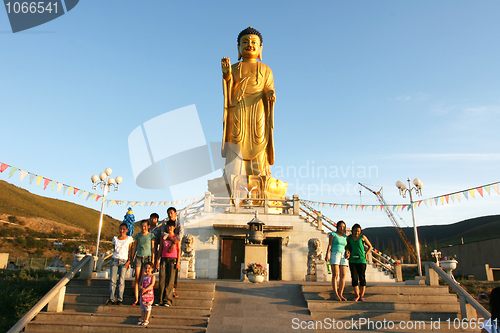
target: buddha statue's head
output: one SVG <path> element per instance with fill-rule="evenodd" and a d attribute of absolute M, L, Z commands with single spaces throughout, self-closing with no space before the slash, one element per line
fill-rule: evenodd
<path fill-rule="evenodd" d="M 263 39 L 261 33 L 257 30 L 252 27 L 248 27 L 239 33 L 237 40 L 238 42 L 238 61 L 242 58 L 252 60 L 258 59 L 262 62 L 262 45 Z"/>

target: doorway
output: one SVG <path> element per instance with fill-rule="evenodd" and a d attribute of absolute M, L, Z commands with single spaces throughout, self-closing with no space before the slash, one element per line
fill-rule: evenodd
<path fill-rule="evenodd" d="M 263 245 L 267 245 L 268 248 L 269 280 L 282 280 L 282 237 L 266 237 L 264 241 L 263 240 Z"/>
<path fill-rule="evenodd" d="M 221 237 L 220 255 L 218 275 L 218 279 L 240 279 L 241 269 L 241 264 L 244 263 L 244 250 L 245 240 L 244 238 L 228 237 Z"/>

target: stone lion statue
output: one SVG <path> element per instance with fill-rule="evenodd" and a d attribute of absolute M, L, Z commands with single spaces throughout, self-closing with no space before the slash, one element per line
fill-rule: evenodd
<path fill-rule="evenodd" d="M 316 238 L 313 238 L 308 240 L 308 261 L 307 263 L 308 267 L 307 274 L 311 275 L 315 275 L 316 273 L 316 260 L 323 260 L 322 255 L 322 243 L 320 239 Z"/>
<path fill-rule="evenodd" d="M 182 258 L 185 258 L 189 260 L 188 268 L 188 272 L 194 272 L 195 270 L 195 255 L 194 242 L 195 240 L 192 234 L 185 234 L 182 240 Z"/>

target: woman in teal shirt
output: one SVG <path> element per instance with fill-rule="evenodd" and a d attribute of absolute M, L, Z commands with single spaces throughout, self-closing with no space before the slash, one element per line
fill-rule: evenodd
<path fill-rule="evenodd" d="M 135 272 L 135 301 L 132 305 L 134 306 L 137 305 L 139 298 L 139 284 L 141 280 L 142 274 L 142 269 L 143 265 L 149 262 L 154 262 L 155 258 L 155 253 L 151 250 L 155 248 L 155 234 L 148 231 L 149 227 L 149 220 L 142 220 L 141 223 L 141 232 L 134 236 L 134 240 L 132 254 L 131 258 L 135 258 L 134 262 Z"/>
<path fill-rule="evenodd" d="M 347 242 L 345 233 L 346 231 L 346 225 L 344 221 L 339 221 L 336 226 L 338 231 L 332 232 L 329 236 L 329 244 L 327 248 L 325 260 L 330 262 L 332 269 L 332 286 L 336 294 L 337 300 L 346 301 L 343 295 L 345 284 L 345 279 L 348 263 L 345 254 L 345 249 Z M 339 278 L 338 286 L 337 283 L 337 279 Z M 340 278 L 338 277 L 340 272 Z"/>
<path fill-rule="evenodd" d="M 373 248 L 367 237 L 361 234 L 361 228 L 359 224 L 355 224 L 352 228 L 352 234 L 347 239 L 347 248 L 350 252 L 349 261 L 349 266 L 351 274 L 352 285 L 356 295 L 356 299 L 353 301 L 365 301 L 364 295 L 366 288 L 366 281 L 365 274 L 368 255 Z M 368 247 L 368 249 L 365 253 L 365 243 Z M 359 288 L 358 285 L 358 277 L 359 279 Z"/>

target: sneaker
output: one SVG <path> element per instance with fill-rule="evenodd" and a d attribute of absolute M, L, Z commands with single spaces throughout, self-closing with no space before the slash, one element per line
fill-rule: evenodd
<path fill-rule="evenodd" d="M 167 303 L 164 303 L 163 306 L 168 307 L 171 305 Z"/>
<path fill-rule="evenodd" d="M 108 299 L 105 304 L 106 305 L 114 305 L 114 301 L 110 299 Z"/>
<path fill-rule="evenodd" d="M 120 306 L 124 304 L 123 303 L 122 301 L 117 301 L 116 304 Z"/>

